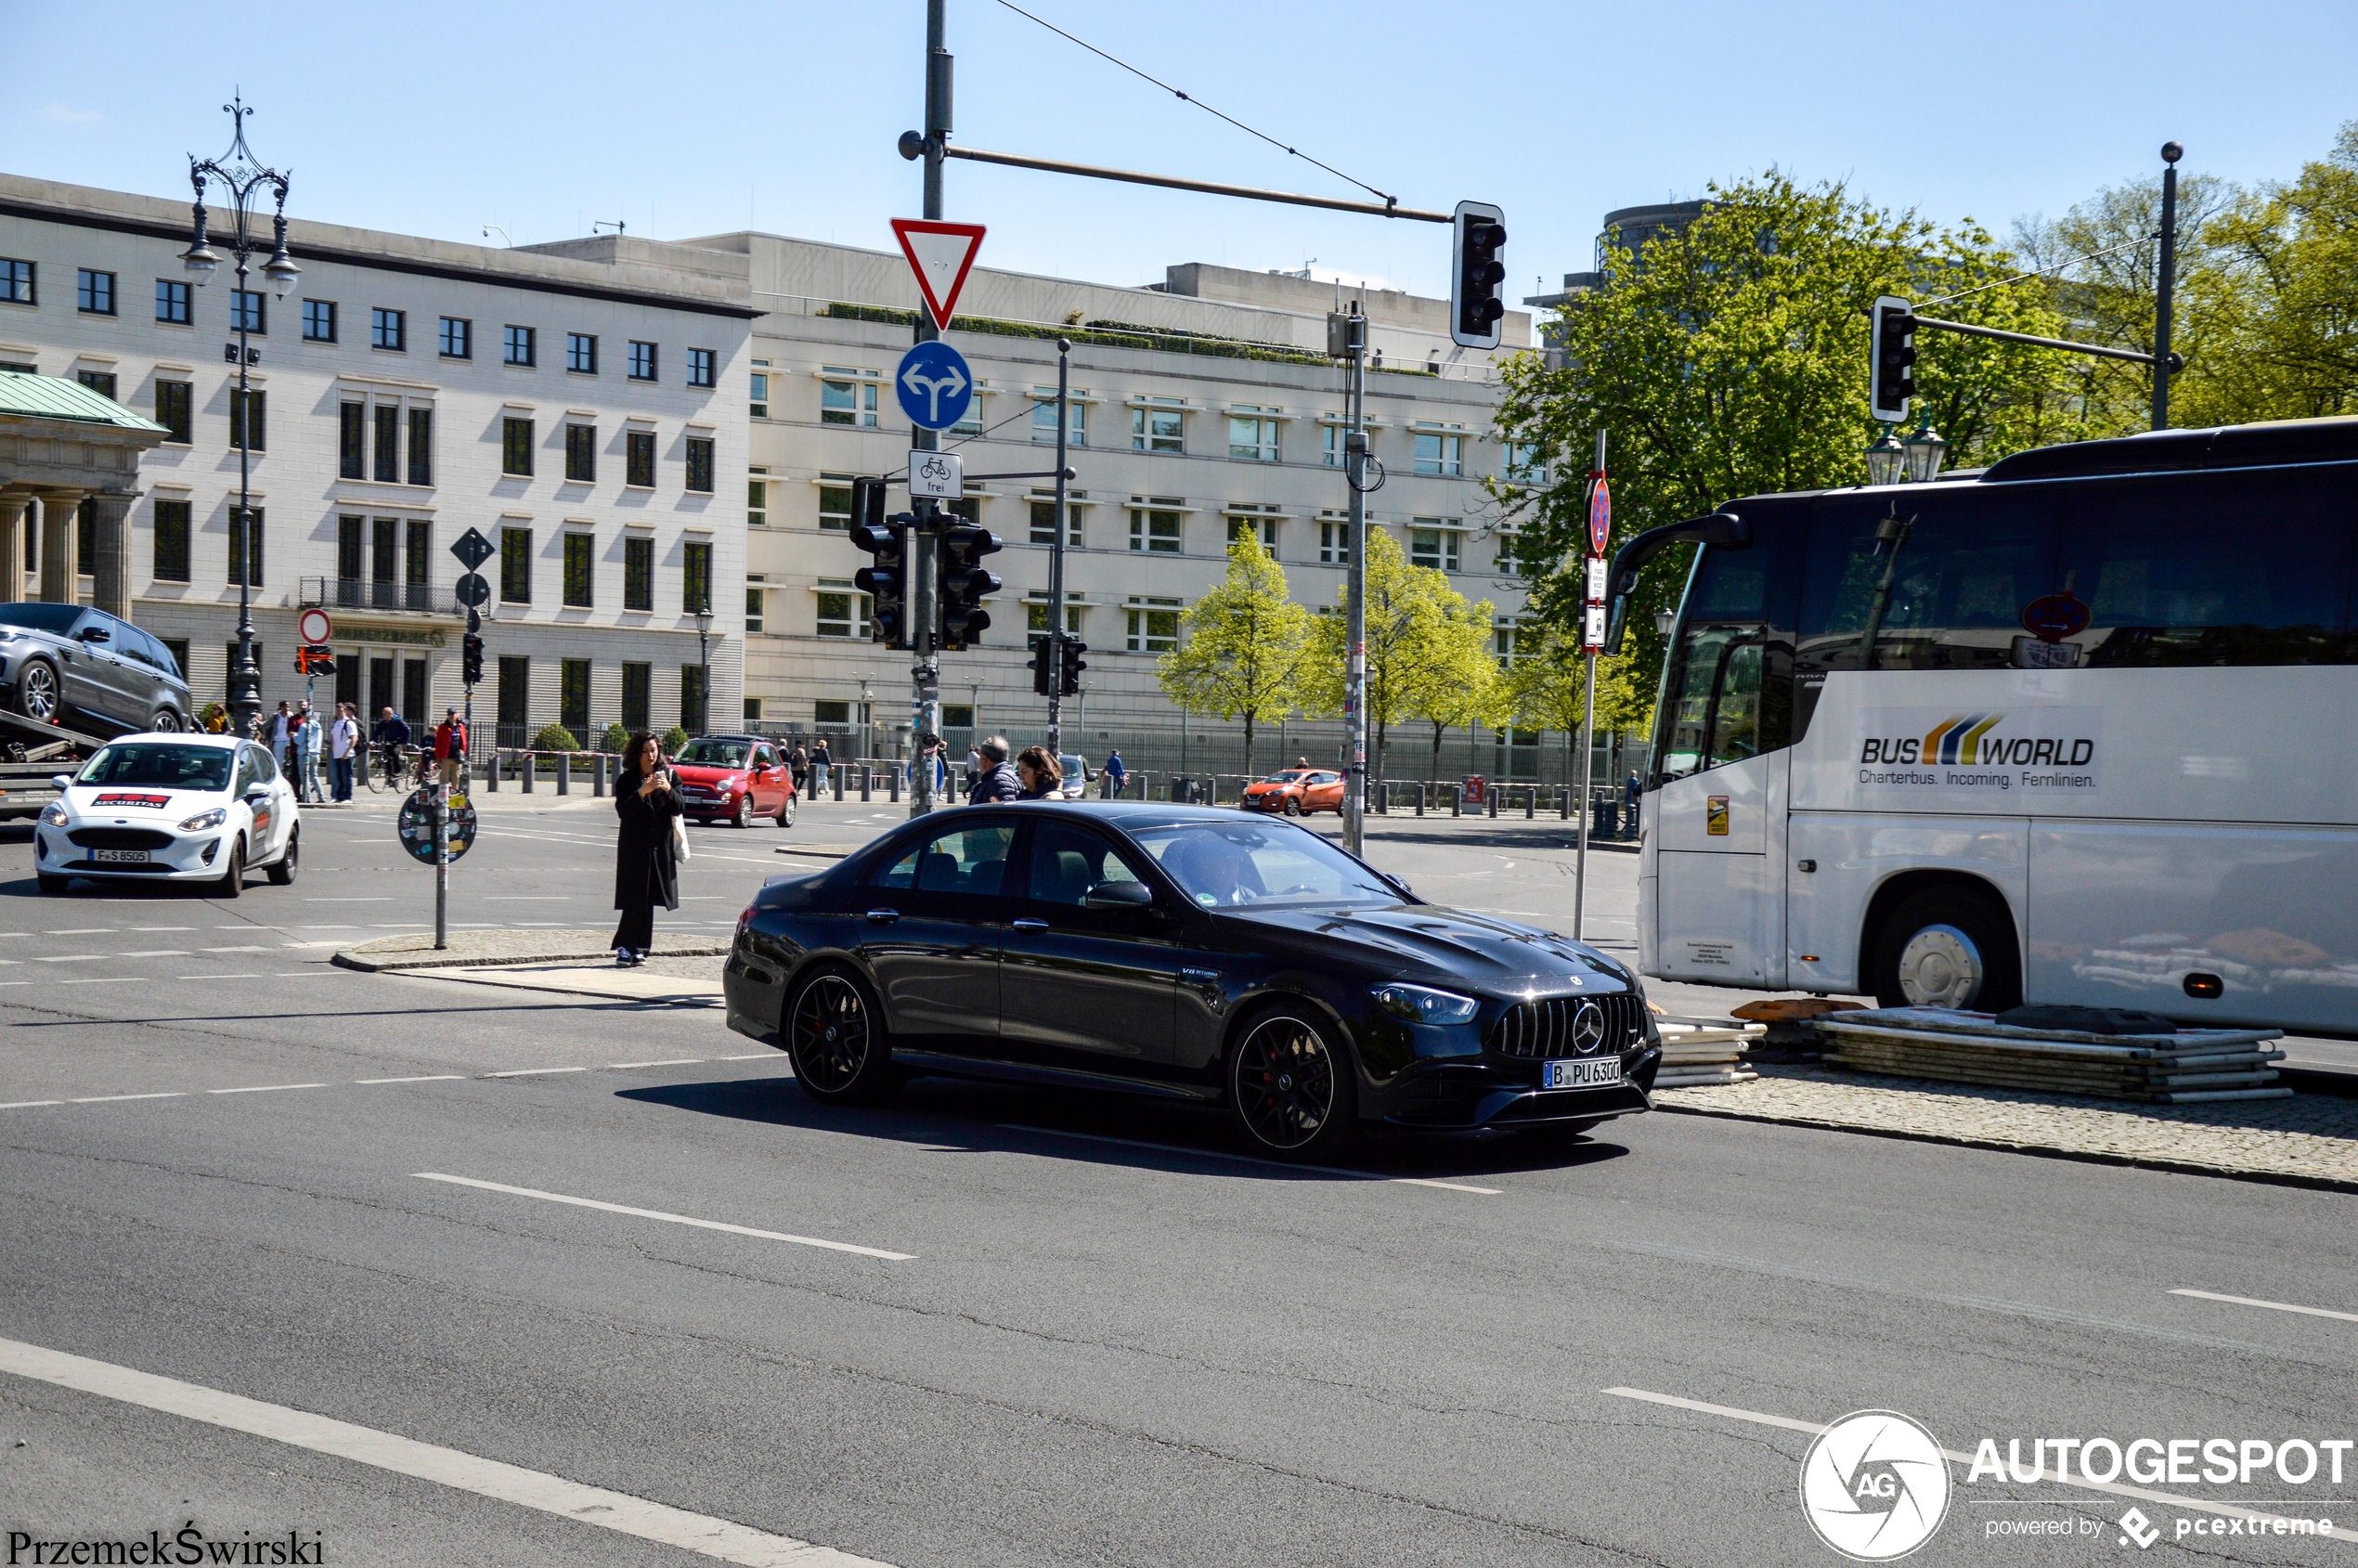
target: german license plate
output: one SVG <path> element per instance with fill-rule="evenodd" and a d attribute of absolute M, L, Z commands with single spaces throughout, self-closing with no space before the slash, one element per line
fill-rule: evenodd
<path fill-rule="evenodd" d="M 1549 1060 L 1544 1063 L 1543 1089 L 1591 1088 L 1616 1085 L 1623 1081 L 1622 1065 L 1618 1057 L 1610 1056 L 1593 1059 Z"/>
<path fill-rule="evenodd" d="M 150 860 L 150 852 L 144 849 L 103 849 L 93 851 L 94 862 L 100 863 L 148 863 Z"/>

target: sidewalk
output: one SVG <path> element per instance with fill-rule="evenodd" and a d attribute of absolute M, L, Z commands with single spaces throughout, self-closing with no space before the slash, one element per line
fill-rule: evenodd
<path fill-rule="evenodd" d="M 330 961 L 338 966 L 369 972 L 393 972 L 426 969 L 456 969 L 611 961 L 610 934 L 602 930 L 530 929 L 467 929 L 448 932 L 447 948 L 436 950 L 430 931 L 378 939 L 337 951 Z M 728 954 L 727 943 L 658 934 L 653 962 L 691 958 L 706 962 L 718 980 L 718 959 Z"/>
<path fill-rule="evenodd" d="M 607 964 L 586 963 L 457 966 L 413 966 L 399 971 L 405 978 L 420 978 L 611 1000 L 696 1006 L 720 1006 L 724 998 L 719 961 L 710 957 L 659 956 L 628 970 Z"/>

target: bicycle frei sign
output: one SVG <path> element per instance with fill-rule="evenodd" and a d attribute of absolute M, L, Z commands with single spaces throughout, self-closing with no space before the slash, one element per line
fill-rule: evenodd
<path fill-rule="evenodd" d="M 955 453 L 916 450 L 911 452 L 908 486 L 912 497 L 949 500 L 959 499 L 964 494 L 963 457 Z"/>
<path fill-rule="evenodd" d="M 890 227 L 911 266 L 923 298 L 938 328 L 947 330 L 986 231 L 985 226 L 926 220 L 892 219 Z"/>
<path fill-rule="evenodd" d="M 946 343 L 937 340 L 917 343 L 900 360 L 895 371 L 896 391 L 901 410 L 919 427 L 937 431 L 948 429 L 964 418 L 973 400 L 974 377 L 961 354 Z"/>

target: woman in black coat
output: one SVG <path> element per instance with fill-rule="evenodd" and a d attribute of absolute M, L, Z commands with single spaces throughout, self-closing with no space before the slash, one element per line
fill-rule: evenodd
<path fill-rule="evenodd" d="M 652 947 L 654 905 L 657 902 L 675 912 L 680 905 L 673 823 L 682 813 L 676 775 L 665 766 L 660 745 L 652 732 L 642 731 L 631 737 L 615 793 L 619 823 L 615 907 L 623 913 L 612 943 L 620 965 L 634 966 L 649 955 Z"/>

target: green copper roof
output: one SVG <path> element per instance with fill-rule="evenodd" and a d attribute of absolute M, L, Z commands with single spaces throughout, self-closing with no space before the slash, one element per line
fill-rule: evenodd
<path fill-rule="evenodd" d="M 116 401 L 73 380 L 12 371 L 0 371 L 0 416 L 11 415 L 110 426 L 134 431 L 168 434 L 166 428 L 140 416 Z"/>

